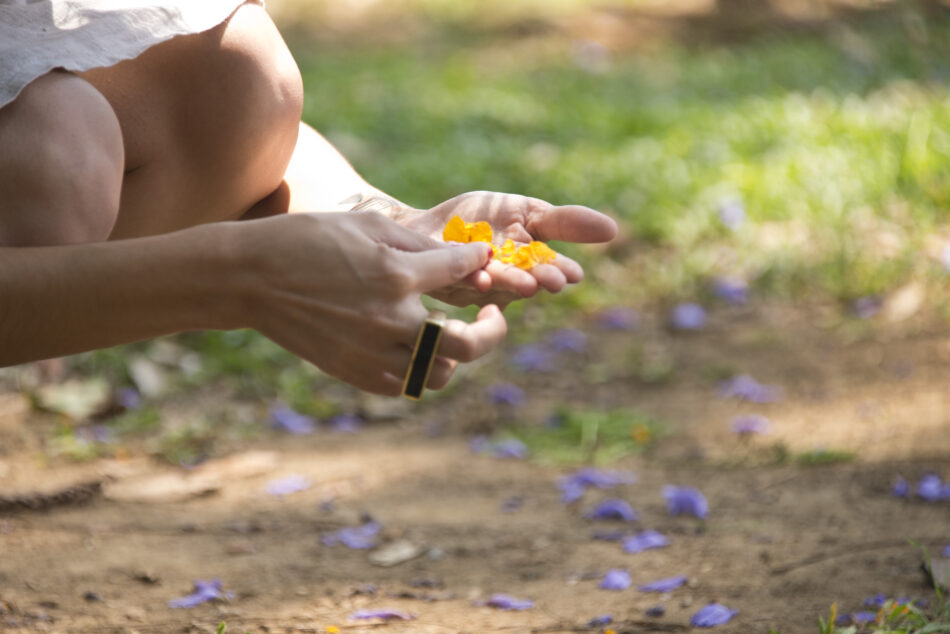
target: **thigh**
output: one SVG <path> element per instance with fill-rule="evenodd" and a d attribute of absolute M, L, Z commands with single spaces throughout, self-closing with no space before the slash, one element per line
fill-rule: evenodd
<path fill-rule="evenodd" d="M 237 218 L 279 186 L 295 145 L 302 104 L 302 89 L 299 72 L 276 28 L 262 7 L 250 2 L 238 8 L 228 21 L 205 33 L 178 37 L 153 47 L 134 60 L 81 74 L 104 94 L 114 108 L 121 126 L 126 150 L 126 171 L 119 216 L 113 236 L 119 238 L 166 232 L 206 222 Z"/>

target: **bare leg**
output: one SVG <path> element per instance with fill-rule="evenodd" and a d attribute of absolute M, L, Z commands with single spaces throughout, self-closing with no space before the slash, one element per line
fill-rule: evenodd
<path fill-rule="evenodd" d="M 17 99 L 0 110 L 0 246 L 27 246 L 69 244 L 102 241 L 110 235 L 118 213 L 124 160 L 121 132 L 115 114 L 109 104 L 97 90 L 84 80 L 66 73 L 54 72 L 38 79 L 25 88 Z"/>

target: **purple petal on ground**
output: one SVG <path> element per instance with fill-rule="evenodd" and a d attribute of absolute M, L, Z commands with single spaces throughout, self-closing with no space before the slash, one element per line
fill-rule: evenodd
<path fill-rule="evenodd" d="M 602 489 L 609 489 L 622 484 L 631 484 L 637 481 L 636 475 L 630 471 L 598 469 L 591 467 L 585 467 L 559 479 L 559 487 L 563 489 L 567 486 L 594 487 Z"/>
<path fill-rule="evenodd" d="M 501 505 L 501 510 L 504 512 L 514 512 L 521 509 L 524 503 L 524 499 L 521 497 L 512 497 L 503 501 Z"/>
<path fill-rule="evenodd" d="M 874 295 L 856 298 L 852 304 L 852 309 L 856 317 L 860 319 L 869 319 L 873 317 L 879 312 L 883 305 L 883 301 L 881 297 Z"/>
<path fill-rule="evenodd" d="M 133 410 L 137 410 L 141 408 L 143 404 L 143 398 L 139 391 L 135 388 L 130 387 L 118 390 L 116 394 L 116 401 L 122 408 Z"/>
<path fill-rule="evenodd" d="M 877 612 L 867 611 L 859 611 L 851 614 L 851 619 L 852 623 L 856 624 L 873 623 L 877 618 Z"/>
<path fill-rule="evenodd" d="M 322 543 L 327 546 L 333 546 L 340 544 L 352 549 L 366 549 L 373 548 L 376 544 L 376 539 L 382 527 L 377 522 L 371 521 L 358 526 L 345 527 L 333 532 L 324 534 L 321 539 Z"/>
<path fill-rule="evenodd" d="M 368 609 L 355 612 L 349 616 L 349 620 L 366 620 L 370 619 L 393 620 L 411 620 L 415 618 L 414 615 L 390 609 L 382 609 L 372 610 Z"/>
<path fill-rule="evenodd" d="M 662 492 L 667 504 L 668 511 L 670 515 L 692 515 L 703 520 L 708 514 L 708 504 L 702 493 L 696 489 L 691 487 L 682 487 L 671 485 L 665 485 Z"/>
<path fill-rule="evenodd" d="M 526 399 L 526 395 L 523 389 L 512 383 L 503 382 L 494 384 L 488 387 L 485 394 L 488 401 L 494 404 L 513 406 L 516 407 L 522 405 Z"/>
<path fill-rule="evenodd" d="M 192 594 L 179 598 L 174 599 L 168 602 L 168 607 L 175 608 L 192 608 L 203 603 L 211 601 L 216 599 L 229 598 L 231 594 L 222 592 L 222 585 L 219 579 L 206 580 L 208 581 L 198 580 L 194 581 L 194 589 Z"/>
<path fill-rule="evenodd" d="M 563 504 L 569 504 L 582 498 L 586 490 L 585 486 L 571 482 L 561 485 L 560 486 L 561 494 L 560 498 Z"/>
<path fill-rule="evenodd" d="M 942 556 L 946 558 L 950 558 L 950 544 L 949 544 L 943 548 L 942 552 Z"/>
<path fill-rule="evenodd" d="M 747 303 L 749 294 L 749 286 L 744 280 L 726 277 L 718 277 L 712 280 L 712 288 L 713 292 L 719 299 L 728 303 L 738 305 Z"/>
<path fill-rule="evenodd" d="M 491 449 L 492 455 L 497 458 L 508 459 L 522 459 L 527 457 L 528 453 L 528 448 L 523 442 L 515 438 L 509 438 L 495 442 Z"/>
<path fill-rule="evenodd" d="M 545 347 L 539 344 L 525 344 L 517 347 L 512 353 L 511 358 L 512 363 L 520 370 L 524 372 L 548 372 L 556 369 L 556 365 L 554 355 Z"/>
<path fill-rule="evenodd" d="M 588 519 L 603 520 L 618 520 L 631 522 L 639 520 L 638 516 L 629 503 L 624 500 L 614 498 L 603 501 L 591 510 L 585 515 Z"/>
<path fill-rule="evenodd" d="M 613 621 L 612 615 L 607 614 L 595 617 L 586 623 L 586 627 L 592 628 L 605 626 L 611 624 Z"/>
<path fill-rule="evenodd" d="M 553 332 L 548 335 L 547 340 L 548 345 L 553 349 L 560 352 L 565 352 L 582 353 L 586 350 L 587 344 L 587 338 L 584 332 L 571 328 L 565 328 Z"/>
<path fill-rule="evenodd" d="M 530 609 L 534 607 L 534 602 L 528 599 L 520 599 L 504 594 L 494 594 L 486 601 L 481 603 L 481 605 L 501 610 L 505 610 L 518 611 Z"/>
<path fill-rule="evenodd" d="M 770 432 L 771 423 L 769 419 L 760 415 L 746 415 L 733 418 L 731 426 L 733 433 L 745 436 L 758 435 L 764 435 Z"/>
<path fill-rule="evenodd" d="M 659 592 L 661 593 L 670 592 L 682 586 L 687 580 L 687 576 L 676 576 L 658 580 L 654 582 L 643 585 L 638 588 L 641 592 Z"/>
<path fill-rule="evenodd" d="M 738 610 L 732 610 L 721 604 L 715 603 L 711 603 L 698 611 L 691 619 L 691 625 L 698 627 L 713 627 L 726 624 L 738 613 Z"/>
<path fill-rule="evenodd" d="M 608 330 L 614 330 L 633 331 L 638 328 L 640 321 L 639 315 L 633 308 L 617 306 L 605 309 L 598 314 L 597 321 L 602 328 Z"/>
<path fill-rule="evenodd" d="M 675 329 L 692 331 L 699 330 L 705 327 L 707 319 L 706 311 L 699 304 L 692 302 L 683 302 L 675 306 L 671 313 L 670 322 Z"/>
<path fill-rule="evenodd" d="M 292 409 L 282 404 L 275 404 L 270 411 L 270 418 L 272 427 L 296 435 L 305 435 L 313 433 L 316 430 L 317 422 L 315 418 L 299 413 Z"/>
<path fill-rule="evenodd" d="M 649 608 L 645 611 L 645 615 L 649 617 L 657 618 L 665 616 L 665 607 L 662 605 L 657 605 Z"/>
<path fill-rule="evenodd" d="M 898 476 L 893 485 L 892 490 L 892 494 L 897 497 L 905 498 L 909 497 L 910 492 L 909 485 L 903 477 Z"/>
<path fill-rule="evenodd" d="M 622 569 L 610 569 L 605 575 L 599 586 L 600 589 L 615 591 L 625 590 L 631 585 L 632 581 L 629 571 Z"/>
<path fill-rule="evenodd" d="M 729 200 L 720 204 L 717 212 L 720 220 L 724 226 L 733 231 L 737 231 L 746 220 L 746 214 L 744 206 L 742 202 L 738 200 Z"/>
<path fill-rule="evenodd" d="M 878 592 L 874 596 L 865 598 L 863 601 L 862 605 L 866 607 L 875 607 L 879 608 L 883 606 L 887 601 L 887 596 L 883 593 Z"/>
<path fill-rule="evenodd" d="M 470 439 L 469 444 L 469 449 L 474 453 L 480 454 L 489 450 L 492 445 L 491 441 L 486 435 L 477 435 Z"/>
<path fill-rule="evenodd" d="M 361 429 L 363 422 L 363 418 L 355 414 L 345 414 L 347 413 L 334 416 L 328 421 L 333 431 L 339 433 L 357 433 Z"/>
<path fill-rule="evenodd" d="M 644 551 L 668 546 L 670 543 L 666 537 L 657 531 L 650 529 L 627 538 L 623 540 L 623 550 L 627 553 L 636 553 Z"/>
<path fill-rule="evenodd" d="M 940 477 L 934 474 L 929 474 L 921 478 L 917 486 L 916 492 L 918 496 L 928 501 L 933 502 L 939 501 L 942 496 L 942 492 L 943 485 Z"/>
<path fill-rule="evenodd" d="M 758 403 L 770 403 L 778 400 L 780 396 L 778 389 L 774 387 L 765 385 L 759 383 L 749 375 L 738 375 L 730 379 L 722 382 L 719 384 L 719 393 L 722 398 L 736 397 L 742 400 Z"/>
<path fill-rule="evenodd" d="M 309 479 L 301 475 L 294 474 L 283 478 L 272 480 L 269 482 L 266 489 L 268 494 L 276 496 L 282 496 L 306 490 L 311 487 L 311 483 Z"/>
<path fill-rule="evenodd" d="M 591 533 L 591 538 L 595 540 L 615 542 L 616 541 L 621 541 L 628 534 L 623 530 L 615 530 L 611 531 L 603 530 L 598 530 Z"/>

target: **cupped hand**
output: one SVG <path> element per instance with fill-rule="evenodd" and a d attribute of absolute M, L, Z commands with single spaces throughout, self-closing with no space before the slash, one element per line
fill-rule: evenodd
<path fill-rule="evenodd" d="M 556 206 L 539 199 L 519 195 L 480 191 L 463 194 L 448 200 L 424 212 L 407 212 L 396 215 L 397 221 L 405 226 L 430 237 L 440 240 L 446 223 L 451 217 L 457 215 L 467 222 L 486 221 L 491 225 L 495 243 L 500 246 L 507 238 L 520 245 L 535 240 L 544 241 L 555 240 L 579 243 L 594 243 L 609 242 L 617 234 L 617 226 L 613 219 L 590 208 L 578 205 Z M 540 288 L 556 294 L 567 285 L 579 282 L 583 277 L 583 269 L 578 263 L 559 253 L 551 264 L 540 264 L 527 271 L 494 260 L 482 271 L 478 271 L 461 283 L 432 292 L 433 296 L 456 305 L 494 303 L 503 306 L 514 299 L 533 296 Z"/>
<path fill-rule="evenodd" d="M 364 390 L 385 395 L 399 396 L 419 329 L 427 315 L 420 295 L 456 284 L 487 265 L 491 254 L 487 244 L 449 245 L 421 236 L 376 212 L 341 214 L 295 214 L 247 222 L 240 247 L 251 256 L 251 265 L 239 274 L 247 276 L 250 289 L 250 325 L 272 340 L 331 375 Z M 445 386 L 458 363 L 475 360 L 498 346 L 506 334 L 506 322 L 497 306 L 487 304 L 472 323 L 448 319 L 427 387 L 434 390 Z"/>

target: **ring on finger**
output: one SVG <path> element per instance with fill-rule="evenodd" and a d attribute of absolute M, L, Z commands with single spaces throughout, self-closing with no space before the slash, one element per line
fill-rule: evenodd
<path fill-rule="evenodd" d="M 404 380 L 402 395 L 414 401 L 420 399 L 427 384 L 442 336 L 446 320 L 445 312 L 434 310 L 429 313 L 419 330 L 413 351 L 409 367 Z"/>

